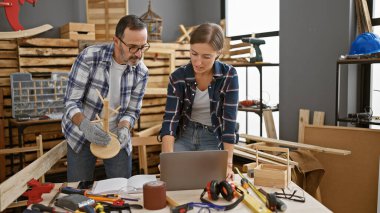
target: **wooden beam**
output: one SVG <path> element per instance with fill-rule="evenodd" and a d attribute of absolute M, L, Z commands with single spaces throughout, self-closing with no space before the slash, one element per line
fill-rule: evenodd
<path fill-rule="evenodd" d="M 351 154 L 351 151 L 347 150 L 338 149 L 322 147 L 313 145 L 303 144 L 295 142 L 288 141 L 282 140 L 278 140 L 269 138 L 265 138 L 257 136 L 250 135 L 244 134 L 239 134 L 240 137 L 259 142 L 262 142 L 271 143 L 283 146 L 297 148 L 309 150 L 319 152 L 331 154 L 342 155 L 347 155 Z"/>
<path fill-rule="evenodd" d="M 3 182 L 0 186 L 0 211 L 4 210 L 16 199 L 23 193 L 28 189 L 27 182 L 34 178 L 34 179 L 38 179 L 44 174 L 61 158 L 66 155 L 67 151 L 67 141 L 62 141 L 62 142 L 23 169 L 8 179 Z"/>
<path fill-rule="evenodd" d="M 134 135 L 138 137 L 146 137 L 151 136 L 157 134 L 160 130 L 162 126 L 161 124 L 158 124 L 154 126 L 139 132 L 134 132 Z"/>
<path fill-rule="evenodd" d="M 146 88 L 145 93 L 145 95 L 165 95 L 166 97 L 167 93 L 167 89 L 165 88 Z"/>
<path fill-rule="evenodd" d="M 31 147 L 24 147 L 20 148 L 20 147 L 15 148 L 1 149 L 0 150 L 0 155 L 14 154 L 28 152 L 32 152 L 40 150 L 38 146 L 33 146 Z"/>
<path fill-rule="evenodd" d="M 298 137 L 298 141 L 299 143 L 303 143 L 304 139 L 304 126 L 307 124 L 309 124 L 309 117 L 310 111 L 306 109 L 300 109 L 299 116 L 299 124 Z"/>
<path fill-rule="evenodd" d="M 260 151 L 258 152 L 260 159 L 263 158 L 264 158 L 278 162 L 283 164 L 287 164 L 288 163 L 287 160 L 281 157 L 276 156 L 271 154 Z M 235 149 L 251 154 L 256 155 L 256 150 L 250 147 L 246 147 L 238 145 L 235 145 L 234 148 Z M 291 160 L 289 161 L 290 165 L 293 165 L 298 166 L 298 162 L 292 161 Z"/>
<path fill-rule="evenodd" d="M 275 126 L 273 116 L 272 110 L 268 109 L 270 110 L 264 110 L 263 113 L 264 121 L 266 129 L 267 137 L 270 138 L 277 139 L 276 129 Z"/>
<path fill-rule="evenodd" d="M 325 116 L 325 112 L 317 111 L 315 111 L 313 117 L 313 125 L 319 126 L 323 126 L 324 124 Z"/>
<path fill-rule="evenodd" d="M 256 161 L 256 155 L 254 155 L 235 149 L 234 148 L 233 153 L 234 155 L 245 158 L 251 160 Z M 284 165 L 281 163 L 279 163 L 275 161 L 269 160 L 265 158 L 260 158 L 260 161 L 266 163 L 277 165 Z"/>
<path fill-rule="evenodd" d="M 136 146 L 149 145 L 159 145 L 162 144 L 157 141 L 157 137 L 155 136 L 150 136 L 148 137 L 132 137 L 132 146 Z"/>
<path fill-rule="evenodd" d="M 49 30 L 53 28 L 51 25 L 47 24 L 41 26 L 25 30 L 18 31 L 4 32 L 0 32 L 0 39 L 10 39 L 15 38 L 30 37 L 44 32 Z"/>

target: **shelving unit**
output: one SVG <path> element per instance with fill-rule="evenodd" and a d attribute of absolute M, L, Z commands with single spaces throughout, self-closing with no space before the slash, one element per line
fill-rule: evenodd
<path fill-rule="evenodd" d="M 63 101 L 64 96 L 68 82 L 68 78 L 67 73 L 53 73 L 51 79 L 41 80 L 33 80 L 31 73 L 13 73 L 11 76 L 12 114 L 12 117 L 18 119 L 35 117 L 39 117 L 56 114 L 62 114 L 64 106 Z"/>
<path fill-rule="evenodd" d="M 251 67 L 256 67 L 259 73 L 260 89 L 259 88 L 260 99 L 260 103 L 263 103 L 262 102 L 262 85 L 263 87 L 262 78 L 262 68 L 264 67 L 279 66 L 279 63 L 274 63 L 262 62 L 252 63 L 246 62 L 248 63 L 230 63 L 232 66 L 237 67 L 245 67 L 246 69 L 246 76 L 248 76 L 248 68 Z M 246 113 L 250 112 L 254 112 L 259 115 L 260 119 L 260 136 L 262 136 L 262 128 L 263 118 L 262 116 L 264 107 L 260 104 L 260 107 L 257 108 L 239 107 L 238 111 L 245 111 Z M 246 131 L 248 134 L 248 113 L 246 116 Z M 279 107 L 271 107 L 267 109 L 272 109 L 272 111 L 279 111 Z M 248 95 L 248 78 L 246 78 L 247 92 Z"/>
<path fill-rule="evenodd" d="M 339 125 L 339 122 L 352 123 L 358 125 L 364 126 L 373 125 L 380 125 L 380 120 L 376 120 L 360 119 L 344 117 L 340 117 L 339 110 L 340 112 L 340 79 L 341 65 L 356 64 L 361 65 L 359 66 L 366 65 L 370 65 L 376 63 L 380 63 L 380 58 L 369 58 L 367 59 L 340 59 L 337 61 L 336 72 L 336 100 L 335 109 L 336 113 L 335 118 L 335 125 Z M 360 70 L 360 66 L 358 70 L 359 72 Z"/>

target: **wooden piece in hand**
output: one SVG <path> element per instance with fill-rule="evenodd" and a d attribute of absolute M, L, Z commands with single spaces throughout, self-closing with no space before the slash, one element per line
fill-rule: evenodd
<path fill-rule="evenodd" d="M 111 158 L 115 156 L 119 153 L 120 149 L 120 143 L 117 138 L 113 135 L 111 135 L 111 139 L 110 143 L 106 146 L 102 146 L 91 143 L 90 148 L 91 152 L 97 157 L 103 159 L 107 159 Z"/>

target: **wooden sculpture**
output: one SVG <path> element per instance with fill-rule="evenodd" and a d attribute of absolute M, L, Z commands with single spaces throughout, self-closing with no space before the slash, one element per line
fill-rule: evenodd
<path fill-rule="evenodd" d="M 111 158 L 115 156 L 119 153 L 120 149 L 120 143 L 118 139 L 117 135 L 116 135 L 109 131 L 109 116 L 112 116 L 113 114 L 117 114 L 120 107 L 114 110 L 109 108 L 109 101 L 107 98 L 103 99 L 99 91 L 97 91 L 100 99 L 102 100 L 103 106 L 103 112 L 104 118 L 100 118 L 97 114 L 97 120 L 92 121 L 90 122 L 97 123 L 102 123 L 103 129 L 105 132 L 111 136 L 111 140 L 109 144 L 106 146 L 102 146 L 92 143 L 90 145 L 90 149 L 93 154 L 97 157 L 103 159 L 107 159 Z M 112 111 L 110 115 L 110 110 Z"/>

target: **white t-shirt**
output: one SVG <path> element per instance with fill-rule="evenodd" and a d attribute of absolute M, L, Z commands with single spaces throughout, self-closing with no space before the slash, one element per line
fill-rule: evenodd
<path fill-rule="evenodd" d="M 208 89 L 207 89 L 203 91 L 199 90 L 197 86 L 196 91 L 196 93 L 194 99 L 193 106 L 192 104 L 191 120 L 205 125 L 210 126 L 212 125 L 211 121 L 210 108 L 210 100 L 209 96 Z"/>
<path fill-rule="evenodd" d="M 121 65 L 116 62 L 112 56 L 112 60 L 109 72 L 109 91 L 107 97 L 109 101 L 109 106 L 111 109 L 115 109 L 119 107 L 120 105 L 120 96 L 121 78 L 125 69 L 126 69 L 128 65 Z M 112 130 L 117 127 L 116 119 L 118 115 L 114 113 L 113 115 L 109 117 L 109 129 Z M 104 117 L 104 113 L 102 110 L 102 117 Z"/>

